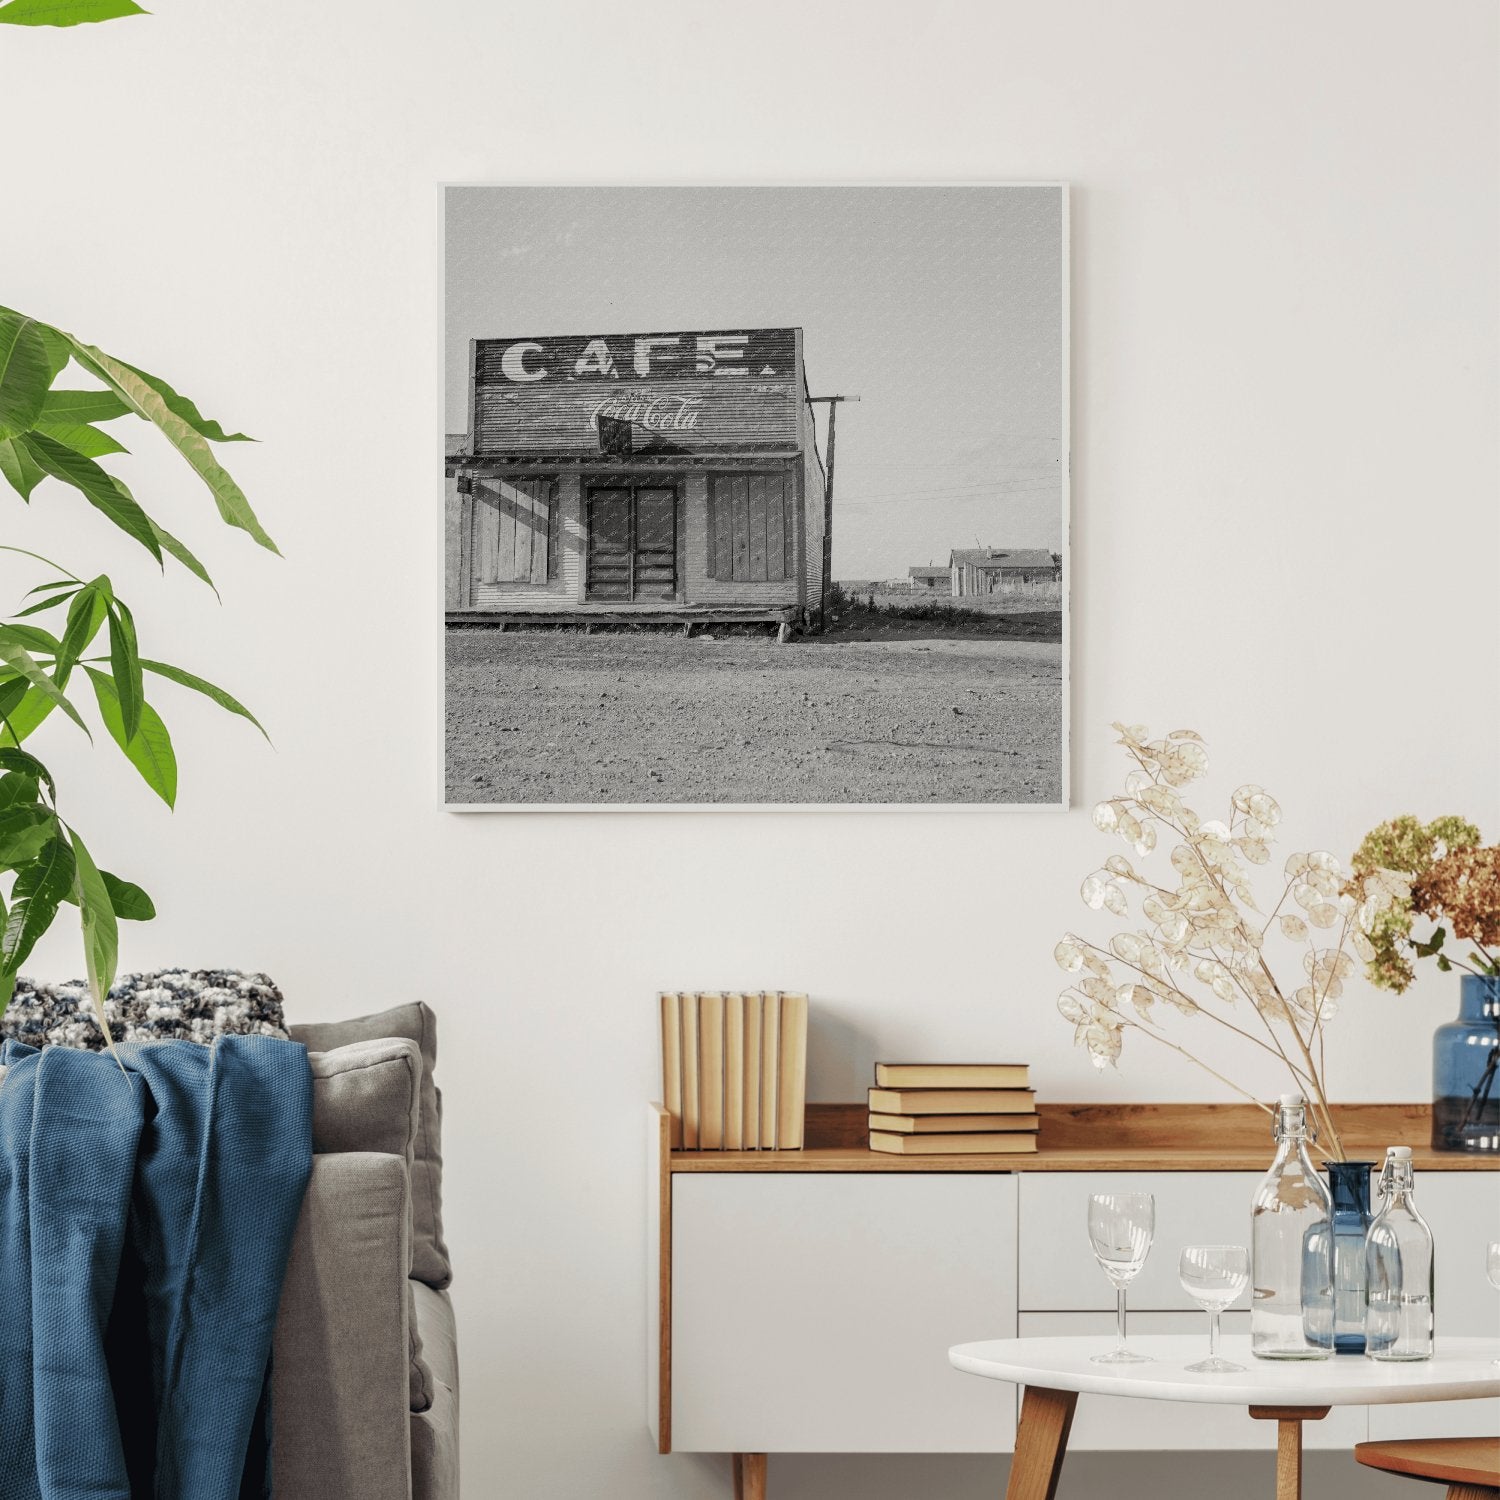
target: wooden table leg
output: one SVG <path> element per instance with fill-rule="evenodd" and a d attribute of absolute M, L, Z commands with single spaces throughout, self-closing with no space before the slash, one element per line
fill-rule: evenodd
<path fill-rule="evenodd" d="M 734 1500 L 766 1500 L 767 1468 L 767 1455 L 763 1453 L 734 1453 L 733 1458 Z"/>
<path fill-rule="evenodd" d="M 1496 1500 L 1500 1495 L 1500 1490 L 1488 1486 L 1465 1483 L 1455 1483 L 1449 1487 L 1446 1493 L 1446 1500 Z"/>
<path fill-rule="evenodd" d="M 1027 1386 L 1024 1390 L 1020 1419 L 1005 1500 L 1054 1500 L 1077 1400 L 1077 1393 Z"/>
<path fill-rule="evenodd" d="M 1276 1481 L 1276 1500 L 1302 1500 L 1302 1421 L 1319 1420 L 1328 1415 L 1329 1407 L 1285 1407 L 1251 1406 L 1248 1412 L 1253 1419 L 1278 1421 Z"/>

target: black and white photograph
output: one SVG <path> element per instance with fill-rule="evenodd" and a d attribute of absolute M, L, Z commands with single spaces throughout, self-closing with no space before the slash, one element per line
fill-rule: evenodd
<path fill-rule="evenodd" d="M 839 805 L 1058 808 L 1066 804 L 1068 428 L 1067 188 L 1021 183 L 953 186 L 591 187 L 456 185 L 445 188 L 444 803 L 455 809 Z"/>

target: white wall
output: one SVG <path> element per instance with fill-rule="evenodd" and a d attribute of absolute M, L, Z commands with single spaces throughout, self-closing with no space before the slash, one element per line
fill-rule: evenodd
<path fill-rule="evenodd" d="M 1253 778 L 1284 800 L 1291 846 L 1344 850 L 1384 815 L 1463 810 L 1497 837 L 1496 14 L 1490 0 L 1028 2 L 898 5 L 527 4 L 158 0 L 154 17 L 70 32 L 7 33 L 0 124 L 8 148 L 3 300 L 66 325 L 181 384 L 208 411 L 264 440 L 230 456 L 287 556 L 281 563 L 211 525 L 204 497 L 154 448 L 130 472 L 219 573 L 225 606 L 177 575 L 164 584 L 64 493 L 10 506 L 7 539 L 117 575 L 152 650 L 224 681 L 266 716 L 278 748 L 162 689 L 185 767 L 180 812 L 169 818 L 113 757 L 49 730 L 65 798 L 99 855 L 155 892 L 162 918 L 128 935 L 128 966 L 172 960 L 265 967 L 301 1016 L 348 1015 L 420 994 L 441 1010 L 469 1495 L 687 1497 L 724 1493 L 718 1466 L 651 1456 L 641 1425 L 639 1103 L 654 1091 L 651 997 L 659 986 L 798 986 L 817 996 L 812 1095 L 850 1098 L 876 1053 L 1029 1055 L 1050 1099 L 1210 1097 L 1187 1067 L 1137 1050 L 1108 1078 L 1092 1074 L 1053 1010 L 1052 934 L 1081 920 L 1076 883 L 1109 850 L 1081 810 L 1065 816 L 449 816 L 437 810 L 438 179 L 705 180 L 1068 178 L 1075 186 L 1074 784 L 1080 810 L 1115 785 L 1110 719 L 1195 726 L 1211 738 L 1223 789 Z M 1344 1098 L 1424 1098 L 1428 1033 L 1454 1007 L 1453 985 L 1429 978 L 1401 1001 L 1357 993 L 1339 1020 L 1331 1068 Z M 993 1469 L 958 1460 L 887 1466 L 835 1459 L 779 1462 L 786 1495 L 993 1494 Z M 77 973 L 73 941 L 55 936 L 34 960 L 38 973 Z M 33 576 L 7 564 L 5 594 Z"/>

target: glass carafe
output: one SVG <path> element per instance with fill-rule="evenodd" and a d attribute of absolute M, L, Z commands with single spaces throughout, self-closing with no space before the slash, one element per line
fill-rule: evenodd
<path fill-rule="evenodd" d="M 1284 1094 L 1279 1101 L 1273 1132 L 1278 1150 L 1254 1198 L 1251 1231 L 1251 1349 L 1258 1358 L 1297 1360 L 1329 1358 L 1333 1351 L 1333 1266 L 1330 1192 L 1309 1158 L 1305 1100 L 1301 1094 Z"/>
<path fill-rule="evenodd" d="M 1412 1155 L 1410 1147 L 1391 1148 L 1382 1177 L 1383 1205 L 1366 1235 L 1366 1352 L 1369 1358 L 1386 1361 L 1420 1361 L 1433 1357 L 1434 1247 L 1431 1230 L 1414 1205 Z"/>

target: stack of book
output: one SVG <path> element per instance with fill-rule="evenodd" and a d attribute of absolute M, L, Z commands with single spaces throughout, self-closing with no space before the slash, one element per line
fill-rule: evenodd
<path fill-rule="evenodd" d="M 664 993 L 660 995 L 664 1106 L 671 1119 L 671 1144 L 674 1149 L 699 1150 L 799 1149 L 803 1146 L 806 1081 L 807 995 L 776 992 L 696 994 Z"/>
<path fill-rule="evenodd" d="M 1035 1153 L 1039 1123 L 1027 1064 L 902 1064 L 878 1063 L 875 1072 L 876 1085 L 868 1091 L 870 1149 L 881 1152 L 908 1155 Z"/>

